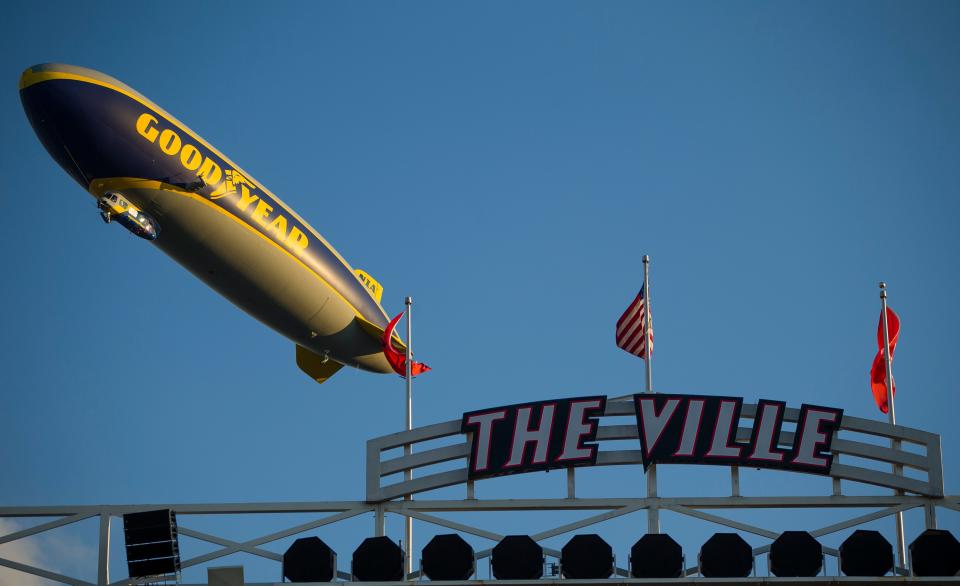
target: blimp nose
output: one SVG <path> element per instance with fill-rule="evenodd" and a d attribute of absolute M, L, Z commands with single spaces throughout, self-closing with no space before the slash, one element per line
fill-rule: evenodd
<path fill-rule="evenodd" d="M 93 178 L 129 176 L 130 167 L 143 166 L 140 154 L 121 155 L 128 150 L 128 120 L 135 116 L 139 106 L 136 100 L 137 94 L 120 82 L 93 70 L 62 64 L 41 64 L 25 70 L 20 79 L 20 97 L 26 114 L 39 139 L 53 158 L 87 191 Z"/>
<path fill-rule="evenodd" d="M 35 66 L 24 71 L 20 79 L 20 93 L 21 101 L 28 119 L 41 142 L 49 153 L 67 173 L 85 189 L 88 187 L 90 178 L 87 171 L 82 167 L 80 159 L 74 154 L 83 152 L 85 146 L 79 139 L 82 135 L 81 127 L 83 118 L 75 103 L 71 101 L 68 88 L 45 75 L 44 66 Z"/>

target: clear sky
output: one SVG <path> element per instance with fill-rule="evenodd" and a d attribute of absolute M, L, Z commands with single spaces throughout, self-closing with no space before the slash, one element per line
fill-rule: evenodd
<path fill-rule="evenodd" d="M 3 326 L 0 330 L 0 501 L 2 505 L 313 500 L 363 500 L 364 441 L 403 426 L 403 386 L 400 378 L 345 370 L 323 387 L 313 383 L 295 367 L 293 344 L 238 310 L 149 244 L 99 220 L 93 202 L 45 152 L 25 118 L 15 86 L 24 67 L 50 61 L 86 66 L 119 78 L 182 120 L 294 208 L 356 267 L 366 269 L 384 285 L 387 312 L 400 312 L 405 294 L 415 299 L 414 335 L 419 357 L 435 368 L 415 385 L 415 426 L 459 418 L 464 411 L 523 401 L 590 394 L 622 395 L 642 389 L 643 363 L 613 346 L 613 325 L 642 282 L 641 255 L 651 255 L 656 348 L 654 386 L 659 391 L 719 394 L 833 405 L 852 415 L 882 419 L 869 393 L 868 370 L 876 348 L 879 280 L 885 280 L 903 325 L 895 366 L 899 423 L 942 434 L 947 493 L 960 493 L 960 429 L 956 424 L 960 310 L 956 255 L 960 252 L 960 5 L 954 2 L 418 3 L 13 3 L 0 24 L 0 175 Z M 31 555 L 49 567 L 91 578 L 92 524 L 51 539 L 0 548 L 0 556 Z M 676 467 L 661 471 L 663 495 L 722 495 L 727 488 L 726 470 Z M 631 468 L 580 473 L 581 495 L 644 496 L 642 470 Z M 559 472 L 477 485 L 480 497 L 563 495 L 564 475 Z M 682 543 L 690 563 L 713 528 L 667 515 L 662 527 Z M 341 569 L 374 522 L 366 517 L 342 531 L 315 532 L 340 551 Z M 769 473 L 744 479 L 744 494 L 786 491 L 809 482 L 797 474 Z M 600 532 L 614 545 L 620 564 L 646 524 L 637 516 Z M 777 529 L 814 528 L 838 520 L 834 512 L 753 519 Z M 514 533 L 535 532 L 552 523 L 490 516 L 488 529 Z M 276 579 L 276 568 L 239 555 L 214 564 L 245 563 L 249 579 Z M 114 539 L 114 576 L 123 577 L 122 537 Z M 272 520 L 241 529 L 241 535 L 297 522 Z M 941 526 L 959 532 L 959 515 L 941 511 Z M 910 516 L 908 542 L 920 531 L 920 516 Z M 219 527 L 216 520 L 196 520 L 192 527 Z M 892 539 L 890 520 L 876 525 Z M 188 553 L 209 549 L 184 542 Z M 828 481 L 811 486 L 827 495 Z"/>

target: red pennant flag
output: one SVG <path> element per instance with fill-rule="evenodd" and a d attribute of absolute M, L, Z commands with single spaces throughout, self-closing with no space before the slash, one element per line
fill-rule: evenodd
<path fill-rule="evenodd" d="M 878 346 L 879 350 L 873 362 L 870 373 L 871 381 L 871 389 L 878 408 L 884 413 L 888 412 L 886 377 L 887 373 L 884 349 L 883 315 L 881 315 L 878 327 Z M 898 316 L 891 308 L 887 307 L 887 319 L 890 338 L 889 345 L 889 355 L 892 363 L 900 329 L 900 321 Z M 896 390 L 895 383 L 891 376 L 892 396 L 895 396 Z"/>
<path fill-rule="evenodd" d="M 396 325 L 406 312 L 402 312 L 390 321 L 390 322 L 385 330 L 382 342 L 386 359 L 396 373 L 404 377 L 406 376 L 406 356 L 395 349 L 391 342 L 392 336 Z M 430 370 L 430 367 L 422 363 L 411 361 L 411 376 L 414 377 Z"/>

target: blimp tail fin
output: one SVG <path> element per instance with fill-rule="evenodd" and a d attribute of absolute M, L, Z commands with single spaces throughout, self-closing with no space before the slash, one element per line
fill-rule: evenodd
<path fill-rule="evenodd" d="M 384 328 L 377 325 L 358 316 L 355 319 L 360 327 L 366 332 L 374 338 L 378 340 L 382 340 L 384 335 Z M 395 332 L 392 337 L 393 346 L 400 351 L 406 351 L 406 345 Z"/>
<path fill-rule="evenodd" d="M 312 351 L 297 344 L 296 349 L 296 361 L 299 368 L 305 373 L 315 380 L 319 384 L 324 383 L 341 369 L 343 365 L 327 357 L 319 355 Z"/>
<path fill-rule="evenodd" d="M 379 282 L 368 273 L 361 269 L 355 269 L 354 272 L 358 278 L 370 292 L 377 302 L 381 304 L 383 289 Z"/>

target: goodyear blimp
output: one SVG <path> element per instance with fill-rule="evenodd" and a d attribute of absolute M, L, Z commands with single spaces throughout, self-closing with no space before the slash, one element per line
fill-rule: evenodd
<path fill-rule="evenodd" d="M 270 191 L 182 123 L 136 91 L 110 76 L 85 68 L 59 64 L 47 64 L 30 67 L 22 74 L 19 86 L 22 103 L 30 123 L 47 151 L 93 198 L 104 222 L 118 224 L 152 243 L 230 301 L 296 344 L 297 365 L 321 384 L 345 365 L 384 374 L 398 370 L 394 360 L 404 344 L 393 333 L 392 324 L 380 304 L 382 286 L 362 270 L 356 270 L 314 229 Z"/>

